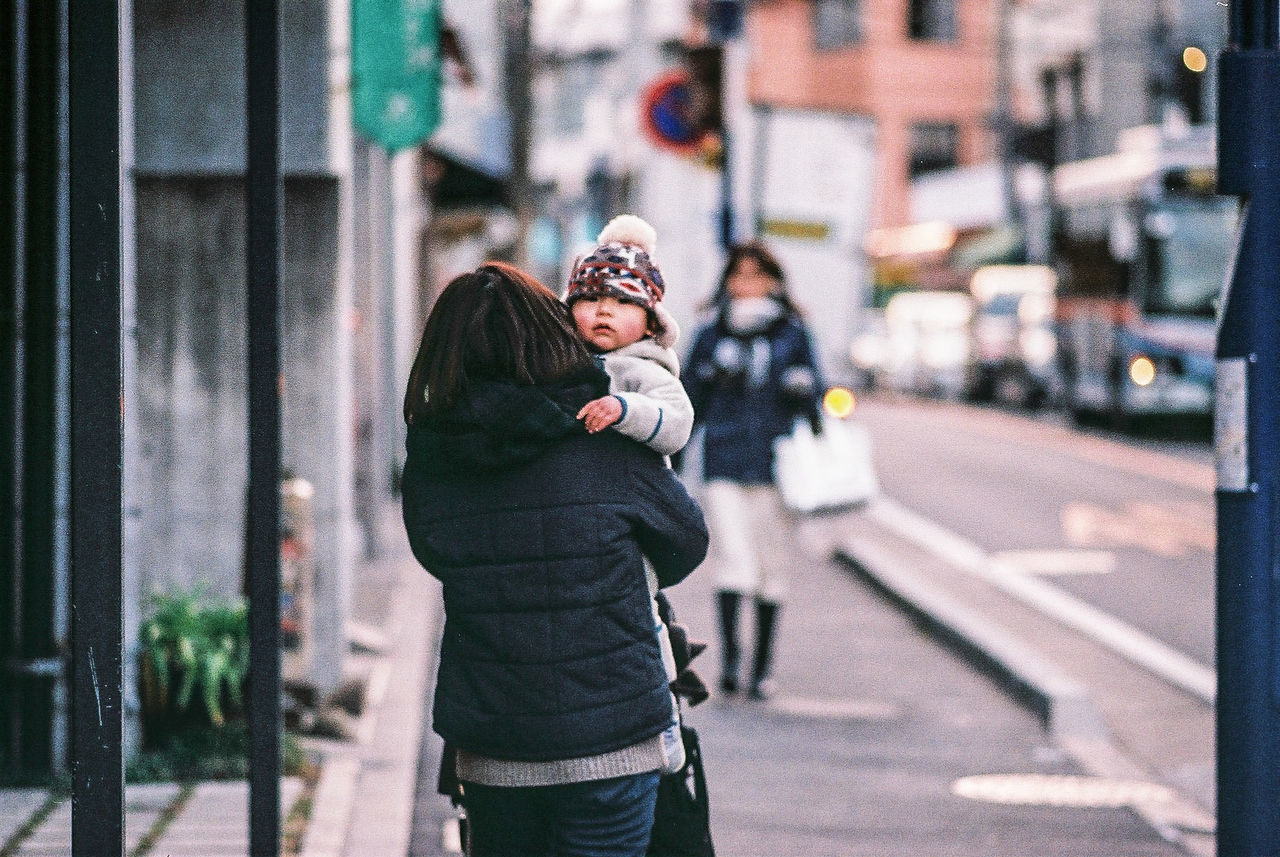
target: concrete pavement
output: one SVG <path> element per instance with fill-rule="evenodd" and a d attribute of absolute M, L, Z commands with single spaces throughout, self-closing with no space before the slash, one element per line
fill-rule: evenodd
<path fill-rule="evenodd" d="M 390 508 L 386 517 L 387 556 L 361 566 L 355 580 L 353 613 L 374 649 L 354 649 L 344 670 L 364 683 L 364 705 L 360 717 L 352 723 L 352 740 L 303 739 L 304 747 L 321 759 L 318 782 L 286 777 L 281 786 L 281 818 L 305 814 L 307 821 L 297 853 L 306 857 L 403 857 L 407 853 L 419 734 L 426 678 L 432 667 L 434 636 L 438 634 L 438 588 L 413 560 Z M 126 853 L 130 857 L 246 857 L 248 836 L 248 788 L 246 782 L 204 782 L 200 783 L 131 785 L 126 788 Z M 0 856 L 5 857 L 65 857 L 70 853 L 71 804 L 67 799 L 40 789 L 0 790 Z"/>
<path fill-rule="evenodd" d="M 1039 857 L 1160 857 L 1212 849 L 1211 819 L 1116 746 L 1109 703 L 1099 706 L 1087 691 L 1096 676 L 1087 671 L 1082 682 L 1062 667 L 1076 655 L 1067 644 L 1042 650 L 1028 641 L 1032 619 L 980 611 L 953 581 L 854 513 L 804 522 L 796 542 L 791 597 L 782 615 L 776 673 L 780 694 L 765 704 L 717 698 L 687 711 L 687 721 L 700 731 L 707 763 L 715 842 L 723 857 L 847 857 L 1035 855 Z M 366 678 L 366 705 L 351 741 L 310 741 L 324 761 L 318 783 L 285 786 L 285 805 L 309 802 L 309 818 L 300 853 L 309 857 L 438 857 L 456 853 L 452 807 L 433 790 L 440 745 L 425 719 L 440 623 L 438 588 L 412 560 L 393 526 L 391 556 L 363 567 L 356 583 L 356 615 L 383 633 L 385 648 L 352 654 L 352 668 Z M 244 784 L 129 787 L 129 854 L 240 857 Z M 68 808 L 39 791 L 0 791 L 0 841 L 4 856 L 67 854 Z M 712 646 L 695 664 L 711 684 L 717 660 L 711 579 L 701 570 L 671 593 L 679 618 Z M 1069 722 L 1089 728 L 1056 729 L 1044 688 L 1073 689 L 1086 689 Z M 161 850 L 200 841 L 199 830 L 220 830 L 217 850 Z M 885 584 L 895 571 L 915 578 L 894 590 Z M 163 831 L 146 850 L 134 850 L 163 820 Z M 1014 681 L 991 664 L 1013 664 Z"/>

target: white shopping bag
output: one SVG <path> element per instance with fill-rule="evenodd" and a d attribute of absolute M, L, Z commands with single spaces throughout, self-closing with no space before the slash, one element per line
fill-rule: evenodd
<path fill-rule="evenodd" d="M 878 488 L 872 459 L 870 437 L 865 428 L 848 421 L 823 417 L 821 435 L 815 435 L 808 420 L 797 420 L 791 434 L 777 438 L 774 443 L 774 476 L 784 504 L 794 511 L 809 513 L 847 508 L 871 500 Z"/>

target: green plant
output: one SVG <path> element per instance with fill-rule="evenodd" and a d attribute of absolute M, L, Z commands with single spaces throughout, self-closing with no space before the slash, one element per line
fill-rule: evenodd
<path fill-rule="evenodd" d="M 202 590 L 177 591 L 152 597 L 152 613 L 140 628 L 140 675 L 145 731 L 153 743 L 159 735 L 210 725 L 219 729 L 226 724 L 228 708 L 239 711 L 243 703 L 242 690 L 249 664 L 247 607 L 242 600 L 213 600 L 205 598 Z"/>

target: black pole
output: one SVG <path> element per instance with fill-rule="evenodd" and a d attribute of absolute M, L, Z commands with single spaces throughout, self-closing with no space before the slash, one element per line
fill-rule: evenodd
<path fill-rule="evenodd" d="M 1219 329 L 1216 359 L 1215 449 L 1217 464 L 1217 760 L 1218 854 L 1222 857 L 1269 857 L 1280 853 L 1280 601 L 1280 558 L 1276 543 L 1280 522 L 1280 305 L 1280 155 L 1280 54 L 1277 50 L 1277 0 L 1232 0 L 1229 47 L 1219 57 L 1219 190 L 1242 198 L 1241 235 Z"/>
<path fill-rule="evenodd" d="M 280 426 L 279 294 L 281 274 L 281 182 L 279 158 L 279 64 L 280 22 L 278 0 L 246 0 L 247 143 L 247 244 L 248 374 L 248 505 L 247 548 L 251 667 L 248 698 L 250 742 L 249 836 L 251 857 L 275 857 L 280 849 L 279 788 L 280 768 L 280 640 L 279 636 Z"/>
<path fill-rule="evenodd" d="M 119 15 L 116 3 L 69 0 L 68 6 L 70 339 L 71 587 L 73 721 L 72 726 L 72 854 L 76 857 L 101 857 L 124 854 L 124 824 L 121 691 L 122 685 L 122 398 L 120 245 L 119 82 Z"/>
<path fill-rule="evenodd" d="M 732 197 L 733 189 L 733 181 L 731 165 L 731 133 L 729 124 L 726 120 L 722 126 L 721 137 L 721 203 L 719 217 L 719 235 L 722 248 L 727 252 L 733 246 L 735 229 Z"/>

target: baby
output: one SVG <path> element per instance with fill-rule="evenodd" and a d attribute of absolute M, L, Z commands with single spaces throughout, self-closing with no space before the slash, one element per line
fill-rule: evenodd
<path fill-rule="evenodd" d="M 612 220 L 598 236 L 596 249 L 576 263 L 564 300 L 571 309 L 576 326 L 591 348 L 600 354 L 611 380 L 611 395 L 588 403 L 578 415 L 592 433 L 611 427 L 669 457 L 688 443 L 693 423 L 693 407 L 679 379 L 679 362 L 673 348 L 680 330 L 663 306 L 664 282 L 652 256 L 657 234 L 646 221 L 631 215 L 620 215 Z"/>
<path fill-rule="evenodd" d="M 693 407 L 678 377 L 679 363 L 673 348 L 678 336 L 678 325 L 661 304 L 665 284 L 652 258 L 657 233 L 646 221 L 631 215 L 621 215 L 610 221 L 598 236 L 596 249 L 576 263 L 564 298 L 577 327 L 591 349 L 600 355 L 610 380 L 610 395 L 587 403 L 577 415 L 592 434 L 610 427 L 668 457 L 687 444 L 693 425 Z M 645 561 L 657 637 L 669 682 L 677 679 L 677 669 L 667 628 L 659 614 L 657 576 Z M 672 696 L 673 720 L 662 736 L 667 774 L 680 770 L 686 760 L 681 738 L 678 703 Z"/>

